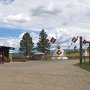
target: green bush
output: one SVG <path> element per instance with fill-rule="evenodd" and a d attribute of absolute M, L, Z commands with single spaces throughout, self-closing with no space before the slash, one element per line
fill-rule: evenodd
<path fill-rule="evenodd" d="M 75 64 L 75 66 L 77 66 L 86 70 L 90 72 L 90 66 L 89 62 L 84 62 L 84 64 L 83 62 L 81 66 L 79 63 Z"/>

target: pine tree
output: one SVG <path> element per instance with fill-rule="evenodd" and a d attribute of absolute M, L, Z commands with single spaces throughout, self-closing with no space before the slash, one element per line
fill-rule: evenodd
<path fill-rule="evenodd" d="M 23 55 L 28 55 L 33 48 L 34 42 L 33 44 L 32 38 L 29 33 L 25 33 L 23 36 L 21 41 L 20 42 L 20 46 L 19 50 L 23 52 L 25 54 Z"/>
<path fill-rule="evenodd" d="M 47 40 L 47 35 L 45 31 L 44 30 L 43 28 L 42 31 L 40 33 L 39 38 L 39 42 L 37 44 L 37 50 L 44 53 L 46 52 L 47 48 L 50 49 L 50 43 L 48 38 Z"/>

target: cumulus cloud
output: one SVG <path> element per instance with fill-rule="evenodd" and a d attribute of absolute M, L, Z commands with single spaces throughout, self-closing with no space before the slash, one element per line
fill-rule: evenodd
<path fill-rule="evenodd" d="M 15 45 L 17 45 L 18 41 L 18 40 L 13 38 L 9 38 L 8 40 L 7 38 L 7 46 L 14 47 L 18 47 Z M 16 42 L 17 42 L 17 43 L 16 43 Z"/>
<path fill-rule="evenodd" d="M 19 39 L 17 38 L 0 38 L 0 46 L 5 46 L 12 47 L 19 48 Z"/>
<path fill-rule="evenodd" d="M 2 17 L 2 13 L 0 13 L 0 19 Z"/>
<path fill-rule="evenodd" d="M 21 3 L 21 0 L 16 0 L 15 3 L 11 4 L 12 5 L 5 6 L 1 5 L 0 10 L 0 11 L 4 13 L 5 17 L 9 16 L 8 17 L 8 19 L 5 19 L 4 22 L 6 22 L 6 23 L 10 21 L 11 22 L 10 24 L 12 25 L 12 22 L 15 22 L 14 26 L 15 25 L 16 26 L 26 27 L 35 28 L 44 28 L 42 27 L 51 28 L 49 27 L 56 28 L 62 26 L 74 26 L 79 27 L 83 26 L 84 27 L 88 27 L 86 26 L 90 27 L 90 12 L 89 14 L 90 10 L 90 0 L 84 0 L 86 1 L 82 0 L 71 0 L 65 1 L 67 0 L 60 0 L 62 1 L 58 0 L 34 0 L 34 2 L 30 0 L 23 0 Z M 16 19 L 14 18 L 18 16 L 19 17 L 28 16 L 31 15 L 30 19 L 23 19 L 21 20 L 20 18 Z M 26 22 L 29 20 L 32 19 L 33 22 L 32 23 Z M 23 13 L 22 15 L 16 14 L 18 13 Z M 22 23 L 20 22 L 24 22 L 24 24 L 18 24 L 19 23 Z M 11 19 L 12 18 L 14 19 Z M 16 22 L 19 22 L 17 23 Z"/>
<path fill-rule="evenodd" d="M 6 17 L 6 21 L 9 22 L 7 21 L 18 22 L 22 22 L 20 23 L 29 22 L 30 21 L 30 17 L 27 15 L 22 14 L 19 14 L 15 15 L 10 15 Z"/>
<path fill-rule="evenodd" d="M 57 7 L 51 2 L 47 5 L 40 5 L 32 9 L 32 15 L 37 16 L 50 15 L 55 15 L 59 13 L 59 11 L 58 7 Z"/>
<path fill-rule="evenodd" d="M 32 38 L 33 43 L 34 41 L 34 45 L 36 48 L 37 44 L 37 43 L 39 39 L 39 34 L 38 34 L 35 32 L 31 32 L 30 35 Z"/>
<path fill-rule="evenodd" d="M 8 26 L 13 27 L 17 26 L 15 27 L 20 26 L 25 27 L 22 25 L 24 25 L 30 22 L 31 20 L 31 19 L 28 15 L 20 13 L 21 14 L 12 15 L 4 16 L 1 12 L 0 17 L 0 25 Z"/>
<path fill-rule="evenodd" d="M 23 36 L 26 32 L 21 33 L 19 36 L 20 41 L 21 40 Z"/>
<path fill-rule="evenodd" d="M 0 0 L 1 3 L 4 4 L 9 4 L 13 2 L 14 1 L 16 0 Z"/>

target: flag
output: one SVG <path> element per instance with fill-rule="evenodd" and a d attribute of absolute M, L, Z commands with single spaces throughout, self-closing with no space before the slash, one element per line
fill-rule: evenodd
<path fill-rule="evenodd" d="M 72 43 L 75 39 L 75 38 L 74 36 L 72 39 Z"/>
<path fill-rule="evenodd" d="M 76 48 L 76 46 L 74 46 L 74 51 Z"/>
<path fill-rule="evenodd" d="M 74 42 L 75 44 L 78 39 L 78 35 L 77 37 L 73 37 L 72 40 L 73 44 Z"/>
<path fill-rule="evenodd" d="M 56 40 L 53 36 L 50 41 L 51 43 L 55 43 Z"/>

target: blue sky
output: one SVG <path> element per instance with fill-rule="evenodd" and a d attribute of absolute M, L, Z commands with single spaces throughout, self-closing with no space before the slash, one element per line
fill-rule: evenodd
<path fill-rule="evenodd" d="M 0 27 L 0 38 L 4 38 L 15 37 L 19 37 L 19 35 L 23 32 L 19 29 L 12 28 L 4 27 Z"/>
<path fill-rule="evenodd" d="M 53 46 L 57 45 L 58 41 L 62 46 L 63 47 L 68 47 L 68 45 L 70 45 L 72 37 L 75 36 L 83 36 L 86 40 L 90 40 L 90 0 L 0 0 L 0 45 L 5 45 L 10 46 L 19 47 L 19 43 L 22 37 L 25 32 L 29 32 L 30 34 L 33 38 L 33 40 L 35 43 L 36 44 L 38 40 L 39 32 L 44 28 L 48 35 L 49 40 L 52 36 L 58 39 L 55 45 L 53 45 Z M 74 44 L 78 46 L 79 40 L 78 42 Z M 74 47 L 74 46 L 75 45 L 71 46 Z"/>
<path fill-rule="evenodd" d="M 3 38 L 11 38 L 9 37 L 15 38 L 21 36 L 19 35 L 25 32 L 32 33 L 33 31 L 33 29 L 29 29 L 21 28 L 17 28 L 13 27 L 15 28 L 9 27 L 0 27 L 0 37 Z M 34 32 L 37 34 L 39 34 L 39 32 L 37 31 Z"/>

